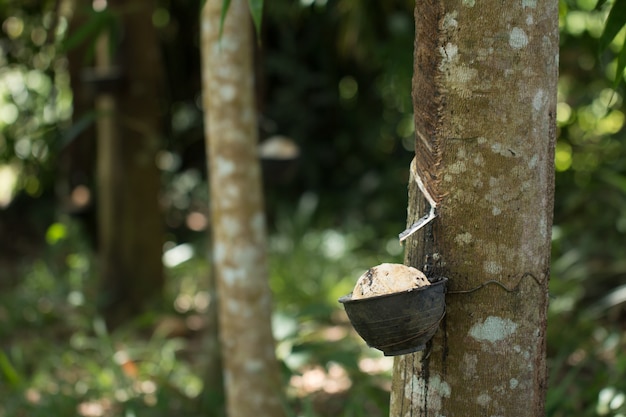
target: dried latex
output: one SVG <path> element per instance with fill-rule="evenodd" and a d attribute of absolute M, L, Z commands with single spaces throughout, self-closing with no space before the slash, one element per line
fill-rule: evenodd
<path fill-rule="evenodd" d="M 401 264 L 397 264 L 383 263 L 368 270 L 359 278 L 352 293 L 352 299 L 360 299 L 375 296 L 405 291 L 429 285 L 430 283 L 424 274 L 418 269 Z"/>

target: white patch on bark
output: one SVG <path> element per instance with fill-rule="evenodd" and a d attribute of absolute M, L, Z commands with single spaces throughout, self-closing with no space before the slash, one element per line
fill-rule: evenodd
<path fill-rule="evenodd" d="M 242 121 L 243 123 L 248 124 L 255 124 L 256 116 L 256 114 L 250 109 L 244 109 L 244 110 L 241 115 Z"/>
<path fill-rule="evenodd" d="M 509 157 L 513 157 L 515 153 L 508 147 L 503 146 L 501 143 L 496 143 L 491 144 L 491 148 L 492 152 L 496 153 L 502 156 Z"/>
<path fill-rule="evenodd" d="M 240 194 L 239 189 L 237 186 L 231 183 L 227 183 L 222 191 L 222 197 L 220 201 L 219 200 L 219 205 L 223 208 L 229 208 L 234 205 L 238 204 Z"/>
<path fill-rule="evenodd" d="M 480 405 L 484 407 L 485 407 L 490 403 L 491 399 L 491 397 L 486 393 L 482 393 L 477 397 L 476 402 Z"/>
<path fill-rule="evenodd" d="M 484 266 L 484 271 L 488 274 L 496 275 L 497 274 L 501 273 L 503 268 L 501 264 L 495 261 L 486 261 L 483 266 Z"/>
<path fill-rule="evenodd" d="M 233 299 L 229 299 L 227 300 L 226 301 L 228 310 L 232 313 L 236 314 L 240 312 L 241 307 L 239 302 Z"/>
<path fill-rule="evenodd" d="M 254 242 L 248 242 L 248 243 L 239 247 L 235 259 L 242 268 L 250 272 L 254 272 L 258 267 L 258 261 L 263 258 L 263 254 L 262 249 Z"/>
<path fill-rule="evenodd" d="M 465 244 L 469 244 L 473 240 L 473 236 L 468 232 L 464 232 L 464 233 L 457 235 L 454 239 L 457 244 L 461 245 Z"/>
<path fill-rule="evenodd" d="M 240 234 L 241 226 L 238 219 L 226 215 L 222 215 L 222 230 L 224 231 L 225 235 L 231 238 L 236 237 Z"/>
<path fill-rule="evenodd" d="M 524 191 L 524 187 L 528 187 L 532 184 L 527 181 L 521 183 L 520 187 L 510 187 L 505 175 L 498 177 L 490 177 L 488 182 L 489 190 L 484 195 L 484 199 L 491 204 L 492 214 L 495 216 L 502 214 L 503 208 L 507 209 L 511 206 L 507 203 L 513 201 L 523 195 Z M 508 175 L 513 175 L 519 178 L 524 178 L 525 173 L 521 168 L 516 172 L 517 167 L 513 167 Z M 509 152 L 511 155 L 515 154 L 519 154 L 519 151 L 514 151 L 507 148 L 505 152 Z"/>
<path fill-rule="evenodd" d="M 526 19 L 526 24 L 529 25 L 529 26 L 534 24 L 534 20 L 532 15 L 529 14 Z"/>
<path fill-rule="evenodd" d="M 443 21 L 443 29 L 452 29 L 458 27 L 458 23 L 456 19 L 458 15 L 458 11 L 454 11 L 449 13 L 448 13 L 444 16 Z"/>
<path fill-rule="evenodd" d="M 216 69 L 216 74 L 217 78 L 224 80 L 230 80 L 230 82 L 236 83 L 241 73 L 241 70 L 235 66 L 231 65 L 223 65 Z M 219 88 L 221 84 L 216 83 L 215 87 Z"/>
<path fill-rule="evenodd" d="M 463 359 L 463 363 L 464 375 L 467 379 L 472 379 L 476 374 L 476 367 L 478 360 L 477 355 L 474 354 L 464 353 Z"/>
<path fill-rule="evenodd" d="M 263 213 L 257 212 L 250 220 L 250 226 L 254 240 L 258 242 L 259 241 L 264 241 L 265 237 L 265 218 Z"/>
<path fill-rule="evenodd" d="M 538 112 L 544 107 L 547 102 L 547 98 L 544 91 L 540 88 L 535 94 L 532 101 L 533 105 L 533 108 Z"/>
<path fill-rule="evenodd" d="M 213 31 L 213 26 L 209 20 L 207 19 L 202 19 L 202 32 L 204 33 L 208 33 Z"/>
<path fill-rule="evenodd" d="M 236 97 L 237 91 L 237 90 L 234 86 L 227 84 L 223 85 L 219 88 L 219 93 L 222 100 L 227 103 L 232 101 Z"/>
<path fill-rule="evenodd" d="M 511 31 L 509 35 L 509 44 L 512 48 L 516 49 L 520 49 L 528 45 L 528 38 L 525 32 L 521 28 L 515 27 Z"/>
<path fill-rule="evenodd" d="M 462 0 L 462 4 L 467 7 L 471 8 L 475 6 L 475 0 Z"/>
<path fill-rule="evenodd" d="M 405 398 L 413 402 L 411 404 L 420 404 L 422 408 L 435 413 L 439 416 L 442 406 L 442 398 L 450 398 L 451 393 L 451 389 L 449 384 L 441 379 L 439 375 L 430 376 L 426 385 L 424 380 L 419 378 L 413 374 L 411 382 L 405 384 Z"/>
<path fill-rule="evenodd" d="M 537 0 L 522 0 L 522 7 L 525 8 L 536 8 L 537 2 Z"/>
<path fill-rule="evenodd" d="M 241 42 L 237 37 L 233 36 L 229 36 L 223 33 L 220 41 L 215 45 L 219 48 L 217 49 L 229 52 L 237 51 L 240 47 Z"/>
<path fill-rule="evenodd" d="M 223 374 L 224 384 L 227 385 L 231 383 L 232 379 L 232 374 L 228 369 L 224 368 L 223 370 Z"/>
<path fill-rule="evenodd" d="M 465 161 L 459 160 L 452 164 L 449 168 L 449 172 L 453 173 L 454 174 L 459 174 L 465 172 L 467 169 Z"/>
<path fill-rule="evenodd" d="M 221 177 L 226 177 L 230 175 L 234 172 L 236 167 L 235 163 L 231 160 L 218 156 L 217 156 L 215 160 L 217 174 Z"/>
<path fill-rule="evenodd" d="M 492 343 L 504 340 L 515 332 L 518 326 L 517 324 L 509 319 L 505 319 L 493 316 L 488 316 L 484 322 L 480 322 L 473 325 L 469 332 L 469 335 L 476 340 L 482 342 L 486 341 Z"/>
<path fill-rule="evenodd" d="M 478 70 L 467 65 L 459 64 L 458 45 L 449 43 L 439 49 L 442 59 L 439 66 L 439 70 L 444 74 L 450 84 L 450 88 L 462 97 L 471 97 L 476 86 L 471 83 L 479 76 Z M 454 25 L 451 22 L 447 22 L 445 17 L 443 25 Z M 453 19 L 449 16 L 448 20 Z M 456 11 L 453 15 L 456 16 Z"/>
<path fill-rule="evenodd" d="M 544 214 L 542 217 L 541 215 L 540 221 L 538 227 L 539 227 L 539 231 L 542 237 L 547 237 L 549 233 L 547 218 Z"/>
<path fill-rule="evenodd" d="M 226 254 L 225 244 L 218 242 L 216 242 L 213 249 L 213 258 L 215 263 L 218 264 L 222 263 L 225 258 Z"/>
<path fill-rule="evenodd" d="M 460 65 L 453 68 L 451 71 L 449 78 L 450 82 L 454 85 L 462 84 L 466 84 L 473 80 L 478 76 L 478 72 L 476 69 L 468 67 L 464 65 Z"/>
<path fill-rule="evenodd" d="M 222 278 L 224 283 L 229 286 L 240 284 L 246 281 L 247 277 L 246 276 L 246 270 L 242 268 L 223 267 L 222 272 Z"/>
<path fill-rule="evenodd" d="M 447 43 L 445 47 L 439 47 L 439 51 L 443 58 L 440 64 L 439 69 L 444 73 L 447 67 L 447 66 L 453 62 L 457 59 L 458 51 L 458 46 L 451 43 Z"/>
<path fill-rule="evenodd" d="M 484 185 L 482 180 L 478 178 L 473 178 L 472 181 L 472 187 L 476 189 L 483 187 L 483 185 Z"/>
<path fill-rule="evenodd" d="M 522 349 L 519 345 L 515 345 L 514 347 L 513 345 L 513 350 L 517 353 L 519 353 L 525 359 L 530 359 L 530 352 L 529 352 L 526 350 L 522 350 Z"/>
<path fill-rule="evenodd" d="M 515 378 L 511 378 L 509 382 L 509 385 L 511 389 L 515 389 L 519 385 L 519 381 Z"/>
<path fill-rule="evenodd" d="M 245 362 L 244 368 L 247 373 L 254 373 L 252 374 L 259 372 L 263 370 L 264 364 L 262 361 L 258 360 L 249 360 Z"/>

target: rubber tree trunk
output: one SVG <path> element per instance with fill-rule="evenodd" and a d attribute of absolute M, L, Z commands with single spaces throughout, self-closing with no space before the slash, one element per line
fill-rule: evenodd
<path fill-rule="evenodd" d="M 134 1 L 131 8 L 126 0 L 109 0 L 108 5 L 113 11 L 122 10 L 119 15 L 122 29 L 120 44 L 110 48 L 106 45 L 98 47 L 98 70 L 106 72 L 109 66 L 116 64 L 122 69 L 123 78 L 115 90 L 102 94 L 97 98 L 98 122 L 98 143 L 97 152 L 99 244 L 100 269 L 104 292 L 104 311 L 108 324 L 115 326 L 131 316 L 143 312 L 152 300 L 160 298 L 163 287 L 162 255 L 163 229 L 159 204 L 160 176 L 154 159 L 159 147 L 161 123 L 160 93 L 163 80 L 158 41 L 152 22 L 151 2 Z M 115 59 L 108 63 L 110 51 L 116 51 Z"/>
<path fill-rule="evenodd" d="M 257 156 L 257 121 L 253 89 L 252 40 L 251 21 L 246 0 L 233 0 L 227 13 L 221 38 L 219 34 L 222 0 L 207 0 L 203 9 L 201 26 L 202 36 L 203 91 L 209 172 L 214 266 L 219 297 L 219 322 L 227 401 L 228 417 L 272 416 L 284 416 L 280 375 L 271 328 L 271 296 L 268 281 L 268 270 L 266 248 L 266 230 L 261 183 L 260 166 Z"/>
<path fill-rule="evenodd" d="M 96 243 L 96 225 L 92 194 L 86 203 L 78 205 L 72 198 L 72 192 L 77 185 L 87 186 L 93 194 L 95 175 L 95 156 L 96 144 L 93 139 L 96 135 L 96 130 L 93 124 L 88 126 L 74 139 L 63 148 L 59 156 L 58 171 L 55 187 L 65 210 L 75 216 L 82 218 L 85 223 L 88 236 L 91 243 Z M 80 124 L 85 122 L 93 111 L 94 104 L 92 95 L 87 92 L 81 76 L 83 70 L 85 66 L 85 57 L 88 53 L 90 44 L 86 42 L 67 51 L 68 68 L 72 93 L 72 120 L 74 124 Z M 68 21 L 68 33 L 73 34 L 87 23 L 87 13 L 76 6 L 76 0 L 62 0 L 57 7 L 57 13 Z"/>
<path fill-rule="evenodd" d="M 407 239 L 406 263 L 435 275 L 448 276 L 447 313 L 439 330 L 424 352 L 402 356 L 395 359 L 391 400 L 391 417 L 423 416 L 471 417 L 476 416 L 543 416 L 546 385 L 545 339 L 553 197 L 553 158 L 558 61 L 558 2 L 554 0 L 501 1 L 497 0 L 418 0 L 415 9 L 416 32 L 413 87 L 416 136 L 416 158 L 410 186 L 409 224 L 429 209 L 415 183 L 418 176 L 438 205 L 438 215 L 432 223 Z"/>

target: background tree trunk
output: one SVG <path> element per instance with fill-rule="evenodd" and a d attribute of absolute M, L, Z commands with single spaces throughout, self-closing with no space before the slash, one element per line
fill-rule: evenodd
<path fill-rule="evenodd" d="M 120 13 L 121 42 L 110 50 L 107 45 L 100 46 L 98 56 L 98 70 L 105 71 L 114 63 L 120 66 L 123 78 L 118 88 L 97 98 L 98 120 L 98 207 L 100 271 L 105 293 L 104 310 L 108 324 L 116 325 L 131 315 L 142 312 L 150 300 L 161 295 L 163 286 L 162 255 L 163 233 L 162 219 L 158 199 L 160 188 L 160 175 L 154 159 L 158 150 L 161 125 L 160 93 L 162 82 L 161 64 L 156 33 L 152 23 L 152 8 L 150 2 L 134 1 L 131 6 L 126 0 L 109 0 L 108 6 Z M 116 52 L 116 61 L 107 62 L 111 50 Z"/>
<path fill-rule="evenodd" d="M 72 117 L 74 125 L 83 123 L 87 125 L 60 153 L 58 166 L 59 174 L 57 179 L 56 190 L 62 202 L 64 210 L 83 220 L 87 235 L 95 246 L 95 232 L 97 228 L 93 197 L 95 177 L 96 147 L 96 130 L 94 124 L 89 122 L 91 114 L 94 110 L 93 96 L 86 89 L 81 76 L 86 64 L 85 58 L 88 54 L 90 43 L 86 42 L 67 51 L 68 68 L 72 93 Z M 68 33 L 73 34 L 81 28 L 87 22 L 85 10 L 78 8 L 75 0 L 66 0 L 60 3 L 58 10 L 69 23 Z M 73 192 L 77 186 L 86 186 L 90 193 L 88 199 L 77 201 Z"/>
<path fill-rule="evenodd" d="M 243 0 L 232 0 L 225 20 L 221 39 L 219 33 L 222 0 L 208 0 L 203 8 L 202 28 L 203 90 L 208 159 L 213 240 L 213 255 L 219 298 L 219 322 L 227 400 L 227 413 L 230 417 L 279 416 L 285 415 L 281 398 L 281 381 L 271 328 L 271 296 L 269 287 L 266 248 L 266 229 L 262 195 L 260 168 L 257 153 L 257 121 L 253 89 L 252 42 L 251 22 L 247 2 Z"/>
<path fill-rule="evenodd" d="M 543 416 L 546 382 L 545 339 L 553 198 L 553 158 L 558 62 L 558 1 L 440 1 L 419 0 L 415 8 L 416 34 L 413 88 L 416 135 L 416 173 L 439 204 L 437 217 L 433 223 L 407 240 L 406 263 L 449 278 L 446 315 L 435 337 L 423 352 L 399 357 L 395 360 L 391 402 L 391 416 Z M 412 175 L 409 202 L 409 223 L 413 222 L 427 207 Z"/>

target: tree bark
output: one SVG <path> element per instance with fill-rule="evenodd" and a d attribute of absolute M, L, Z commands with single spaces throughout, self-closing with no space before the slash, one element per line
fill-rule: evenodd
<path fill-rule="evenodd" d="M 269 287 L 266 247 L 266 228 L 261 185 L 260 166 L 257 156 L 257 121 L 253 89 L 252 40 L 251 23 L 247 2 L 243 0 L 233 0 L 227 13 L 221 36 L 219 35 L 222 0 L 207 0 L 202 13 L 202 29 L 203 95 L 208 156 L 213 244 L 213 258 L 219 297 L 219 322 L 227 401 L 227 414 L 231 417 L 270 416 L 284 416 L 280 375 L 271 328 L 271 296 Z"/>
<path fill-rule="evenodd" d="M 72 192 L 77 185 L 87 186 L 93 194 L 94 190 L 96 154 L 96 144 L 93 139 L 96 135 L 96 128 L 90 124 L 77 137 L 64 147 L 60 153 L 58 167 L 59 173 L 56 180 L 56 189 L 65 210 L 76 216 L 81 216 L 85 220 L 87 233 L 91 242 L 96 243 L 96 225 L 92 194 L 85 204 L 78 205 L 72 199 Z M 72 120 L 74 124 L 84 123 L 90 112 L 93 112 L 93 97 L 87 93 L 81 75 L 85 65 L 84 57 L 88 54 L 89 44 L 86 42 L 67 51 L 68 68 L 72 93 Z M 57 13 L 68 21 L 68 33 L 73 34 L 87 22 L 85 12 L 77 8 L 76 0 L 65 0 L 58 3 Z"/>
<path fill-rule="evenodd" d="M 105 299 L 103 308 L 108 324 L 115 326 L 130 316 L 144 311 L 150 301 L 161 296 L 164 281 L 161 261 L 163 237 L 162 217 L 159 205 L 160 176 L 154 160 L 159 147 L 159 134 L 161 127 L 160 91 L 162 86 L 162 68 L 155 29 L 152 24 L 152 8 L 150 2 L 134 1 L 131 8 L 126 0 L 109 0 L 108 7 L 120 11 L 120 22 L 123 29 L 121 43 L 110 49 L 106 44 L 98 52 L 99 70 L 105 70 L 115 62 L 121 67 L 123 76 L 117 89 L 97 97 L 98 123 L 98 208 L 100 271 Z M 111 49 L 117 52 L 116 61 L 107 62 Z"/>
<path fill-rule="evenodd" d="M 461 0 L 418 0 L 415 9 L 416 32 L 413 89 L 416 136 L 416 158 L 409 191 L 409 221 L 411 225 L 428 208 L 414 178 L 418 176 L 438 205 L 438 216 L 430 225 L 408 238 L 405 263 L 425 270 L 429 276 L 448 276 L 447 313 L 439 330 L 424 352 L 402 356 L 395 359 L 391 401 L 391 417 L 421 416 L 543 416 L 546 385 L 545 341 L 553 197 L 553 158 L 558 62 L 558 1 L 526 0 L 516 2 Z"/>

